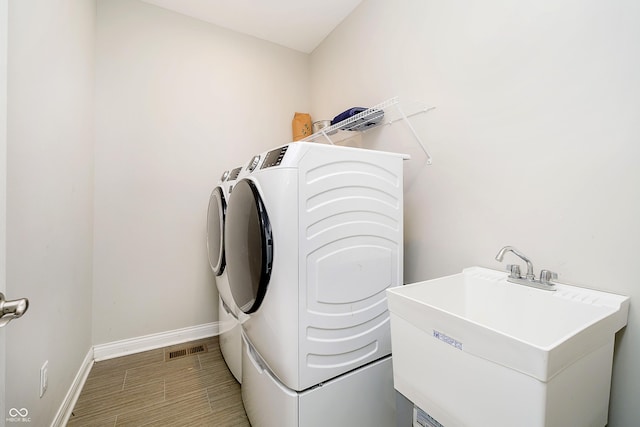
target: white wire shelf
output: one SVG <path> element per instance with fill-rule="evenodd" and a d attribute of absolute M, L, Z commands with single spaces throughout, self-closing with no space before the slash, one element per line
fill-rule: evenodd
<path fill-rule="evenodd" d="M 436 107 L 426 107 L 407 115 L 402 109 L 399 102 L 398 97 L 394 97 L 378 104 L 352 116 L 340 122 L 324 128 L 317 132 L 303 139 L 310 142 L 323 140 L 331 144 L 350 138 L 355 131 L 363 132 L 382 125 L 390 125 L 400 120 L 405 122 L 427 157 L 427 164 L 432 164 L 432 158 L 421 139 L 412 125 L 408 118 L 415 115 L 433 110 Z M 394 110 L 397 114 L 394 119 L 392 114 L 388 113 Z"/>

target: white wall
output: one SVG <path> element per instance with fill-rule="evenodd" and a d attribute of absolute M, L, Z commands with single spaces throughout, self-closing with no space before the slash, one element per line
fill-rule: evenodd
<path fill-rule="evenodd" d="M 6 327 L 7 408 L 28 408 L 31 425 L 48 425 L 54 417 L 91 345 L 91 308 L 93 195 L 94 42 L 95 2 L 85 0 L 22 0 L 9 2 L 8 17 L 7 120 L 7 256 L 6 287 L 9 298 L 29 297 L 30 307 L 26 314 Z M 43 397 L 39 398 L 39 370 L 46 359 L 49 363 L 49 389 Z"/>
<path fill-rule="evenodd" d="M 609 426 L 635 426 L 640 418 L 637 398 L 640 394 L 640 334 L 634 332 L 640 325 L 637 261 L 640 236 L 640 168 L 636 167 L 640 152 L 640 62 L 636 41 L 640 39 L 640 6 L 636 1 L 582 2 L 575 0 L 545 0 L 534 2 L 451 2 L 416 0 L 367 0 L 315 50 L 311 57 L 312 116 L 330 118 L 349 106 L 374 104 L 397 94 L 403 101 L 419 100 L 438 108 L 412 120 L 433 155 L 434 165 L 426 167 L 423 154 L 406 141 L 407 134 L 398 123 L 373 136 L 373 147 L 391 150 L 412 150 L 413 160 L 406 163 L 405 281 L 412 282 L 458 272 L 465 266 L 480 265 L 502 269 L 493 257 L 503 245 L 515 245 L 532 259 L 537 270 L 543 267 L 559 272 L 562 281 L 632 296 L 628 328 L 617 336 Z M 403 134 L 404 140 L 383 141 Z"/>
<path fill-rule="evenodd" d="M 127 0 L 99 0 L 97 16 L 95 214 L 94 273 L 94 345 L 217 321 L 217 294 L 206 256 L 206 210 L 210 192 L 223 171 L 245 163 L 253 154 L 290 141 L 293 112 L 309 110 L 308 56 L 137 1 Z"/>

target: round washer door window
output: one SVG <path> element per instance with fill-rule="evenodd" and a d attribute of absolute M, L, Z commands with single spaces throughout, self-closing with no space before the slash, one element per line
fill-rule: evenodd
<path fill-rule="evenodd" d="M 273 260 L 273 246 L 271 226 L 264 204 L 255 185 L 251 180 L 243 179 L 236 184 L 228 207 L 225 228 L 225 249 L 228 264 L 227 271 L 230 289 L 237 306 L 244 312 L 248 314 L 257 311 L 265 295 L 270 278 Z"/>
<path fill-rule="evenodd" d="M 209 263 L 214 273 L 218 276 L 223 273 L 225 266 L 224 239 L 224 224 L 227 208 L 224 196 L 221 187 L 216 187 L 212 192 L 210 197 L 207 216 L 207 247 Z"/>

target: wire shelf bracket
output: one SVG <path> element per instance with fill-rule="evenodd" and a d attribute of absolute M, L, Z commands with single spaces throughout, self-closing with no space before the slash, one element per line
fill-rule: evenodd
<path fill-rule="evenodd" d="M 322 138 L 329 144 L 334 145 L 334 136 L 340 131 L 359 131 L 363 132 L 383 124 L 390 125 L 401 120 L 405 123 L 427 157 L 427 164 L 432 164 L 432 157 L 409 119 L 409 117 L 428 112 L 437 107 L 426 107 L 410 114 L 406 114 L 400 105 L 398 97 L 393 97 L 333 125 L 326 127 L 311 135 L 302 140 L 312 142 Z M 378 120 L 382 117 L 381 110 L 386 118 L 388 111 L 395 109 L 391 107 L 395 107 L 398 117 L 384 122 Z"/>

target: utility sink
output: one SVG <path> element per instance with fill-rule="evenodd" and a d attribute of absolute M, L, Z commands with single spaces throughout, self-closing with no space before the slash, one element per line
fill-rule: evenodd
<path fill-rule="evenodd" d="M 479 267 L 471 267 L 459 274 L 389 289 L 387 293 L 390 312 L 395 388 L 443 426 L 565 426 L 569 425 L 604 426 L 607 420 L 613 349 L 615 333 L 627 324 L 629 297 L 557 283 L 553 292 L 507 282 L 507 273 Z"/>

